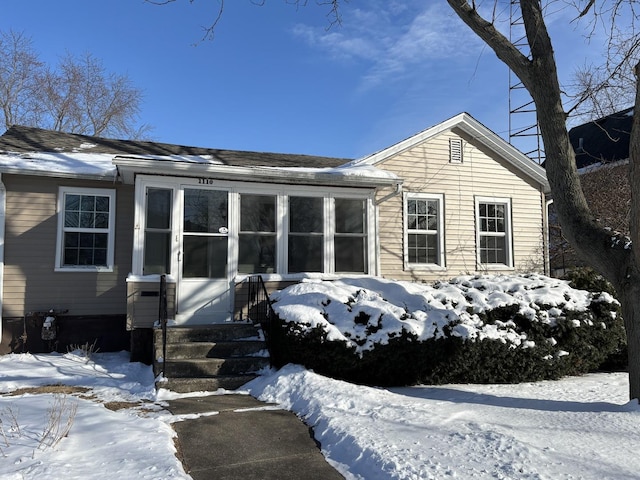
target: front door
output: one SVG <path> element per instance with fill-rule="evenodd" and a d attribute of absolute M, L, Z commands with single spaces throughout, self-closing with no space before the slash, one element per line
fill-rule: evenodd
<path fill-rule="evenodd" d="M 229 242 L 229 192 L 224 190 L 198 188 L 185 186 L 181 191 L 182 202 L 181 245 L 179 257 L 179 270 L 176 320 L 178 324 L 205 324 L 231 321 L 231 310 L 232 290 L 228 272 Z"/>

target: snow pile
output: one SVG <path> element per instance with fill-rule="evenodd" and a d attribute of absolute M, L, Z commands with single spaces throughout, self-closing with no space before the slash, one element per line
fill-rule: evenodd
<path fill-rule="evenodd" d="M 327 340 L 344 342 L 361 354 L 405 332 L 422 341 L 447 335 L 471 340 L 494 339 L 518 347 L 528 348 L 532 346 L 524 334 L 517 332 L 513 321 L 500 321 L 486 322 L 483 318 L 488 311 L 503 307 L 513 307 L 518 314 L 531 321 L 539 321 L 554 327 L 565 311 L 584 312 L 592 302 L 616 302 L 610 295 L 602 294 L 595 298 L 589 292 L 571 288 L 568 282 L 535 274 L 515 276 L 465 276 L 432 285 L 417 283 L 391 281 L 379 278 L 345 278 L 333 281 L 309 279 L 271 295 L 275 311 L 283 322 L 294 322 L 306 329 L 323 328 L 327 333 Z"/>

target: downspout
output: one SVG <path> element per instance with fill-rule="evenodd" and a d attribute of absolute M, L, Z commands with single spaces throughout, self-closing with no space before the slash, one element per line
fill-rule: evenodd
<path fill-rule="evenodd" d="M 6 189 L 2 181 L 2 176 L 0 173 L 0 343 L 1 343 L 3 332 L 3 319 L 2 315 L 3 309 L 4 275 L 4 263 L 5 230 L 6 210 Z"/>
<path fill-rule="evenodd" d="M 374 201 L 375 213 L 375 231 L 376 237 L 375 248 L 376 256 L 375 263 L 376 275 L 380 276 L 380 241 L 379 234 L 380 230 L 379 225 L 379 219 L 378 206 L 382 203 L 402 193 L 402 181 L 400 181 L 395 184 L 395 190 L 381 198 Z"/>
<path fill-rule="evenodd" d="M 402 184 L 403 183 L 399 182 L 395 184 L 395 189 L 394 191 L 375 201 L 375 205 L 377 206 L 384 202 L 385 201 L 396 196 L 402 192 Z"/>
<path fill-rule="evenodd" d="M 549 226 L 550 218 L 549 211 L 550 207 L 553 202 L 553 199 L 546 199 L 545 204 L 544 217 L 544 226 L 543 231 L 544 236 L 543 240 L 544 250 L 544 272 L 546 276 L 551 276 L 550 263 L 550 246 L 550 224 Z"/>

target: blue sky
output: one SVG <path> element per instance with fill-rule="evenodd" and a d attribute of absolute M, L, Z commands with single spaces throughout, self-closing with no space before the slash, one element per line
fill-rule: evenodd
<path fill-rule="evenodd" d="M 140 120 L 152 126 L 151 138 L 156 141 L 216 148 L 308 154 L 355 158 L 377 151 L 464 111 L 507 139 L 508 135 L 508 70 L 454 15 L 444 1 L 352 0 L 342 6 L 343 25 L 328 29 L 327 9 L 310 0 L 307 6 L 298 8 L 281 0 L 268 0 L 260 7 L 255 0 L 226 0 L 224 14 L 212 40 L 201 41 L 202 27 L 215 18 L 218 4 L 216 0 L 180 0 L 162 7 L 139 0 L 3 0 L 0 29 L 20 31 L 30 36 L 42 59 L 53 65 L 66 51 L 77 55 L 88 52 L 102 60 L 107 71 L 127 75 L 144 94 Z M 565 76 L 593 49 L 581 42 L 565 21 L 560 22 L 555 52 Z"/>

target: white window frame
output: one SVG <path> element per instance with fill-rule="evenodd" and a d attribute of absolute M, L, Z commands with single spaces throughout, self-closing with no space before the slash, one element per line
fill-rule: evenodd
<path fill-rule="evenodd" d="M 58 191 L 57 212 L 57 222 L 58 220 L 55 265 L 55 271 L 62 272 L 112 272 L 114 269 L 114 260 L 116 205 L 116 191 L 111 189 L 71 187 L 60 186 Z M 69 229 L 64 227 L 65 213 L 65 204 L 64 200 L 66 194 L 73 194 L 109 197 L 109 227 L 106 229 L 85 229 L 79 228 Z M 93 233 L 107 233 L 108 237 L 107 244 L 107 266 L 85 265 L 71 266 L 67 265 L 63 265 L 64 233 L 68 231 L 83 231 Z"/>
<path fill-rule="evenodd" d="M 476 242 L 476 258 L 478 266 L 483 270 L 513 269 L 513 242 L 512 219 L 512 203 L 511 198 L 505 197 L 493 197 L 475 196 L 475 203 Z M 505 233 L 485 232 L 481 232 L 480 227 L 480 204 L 501 204 L 505 206 Z M 481 262 L 480 241 L 482 236 L 505 236 L 505 251 L 506 264 L 500 263 L 485 263 Z"/>
<path fill-rule="evenodd" d="M 261 273 L 265 280 L 274 279 L 297 279 L 305 277 L 307 273 L 289 273 L 287 268 L 288 264 L 288 196 L 309 196 L 323 198 L 324 226 L 324 254 L 323 271 L 311 274 L 331 278 L 336 274 L 334 266 L 334 198 L 351 198 L 365 201 L 367 218 L 366 223 L 367 273 L 347 273 L 354 276 L 375 274 L 377 270 L 377 236 L 375 231 L 376 219 L 376 211 L 374 203 L 374 192 L 351 187 L 338 188 L 330 187 L 279 185 L 216 180 L 203 182 L 197 178 L 159 177 L 144 175 L 139 175 L 136 180 L 134 234 L 134 243 L 132 263 L 133 275 L 142 275 L 145 214 L 145 193 L 147 187 L 174 189 L 174 213 L 179 211 L 181 207 L 178 194 L 185 186 L 207 185 L 213 188 L 224 188 L 230 192 L 229 202 L 229 259 L 228 268 L 230 276 L 238 280 L 250 275 L 238 272 L 238 253 L 237 249 L 240 225 L 240 195 L 244 194 L 276 196 L 276 273 Z M 175 228 L 173 239 L 172 272 L 179 272 L 178 258 L 180 230 Z"/>
<path fill-rule="evenodd" d="M 367 257 L 365 265 L 366 272 L 340 272 L 340 274 L 359 275 L 370 275 L 375 269 L 374 257 L 375 251 L 373 224 L 373 217 L 374 213 L 372 195 L 353 194 L 352 191 L 339 191 L 335 189 L 319 189 L 315 191 L 303 190 L 286 190 L 282 196 L 282 204 L 287 214 L 282 217 L 287 219 L 282 226 L 283 240 L 282 244 L 283 248 L 280 267 L 284 275 L 295 277 L 308 274 L 296 272 L 292 273 L 288 271 L 288 254 L 289 224 L 288 219 L 289 197 L 310 197 L 323 199 L 323 268 L 321 272 L 311 272 L 323 276 L 336 274 L 335 267 L 335 198 L 363 200 L 365 204 L 365 210 L 366 220 L 365 231 L 362 236 L 365 240 L 365 245 Z"/>
<path fill-rule="evenodd" d="M 405 192 L 403 200 L 403 248 L 404 266 L 405 270 L 420 270 L 441 271 L 446 270 L 445 243 L 444 238 L 444 194 L 439 194 L 417 193 Z M 437 201 L 438 205 L 437 231 L 421 230 L 409 230 L 408 225 L 408 200 L 414 200 Z M 437 263 L 415 263 L 409 262 L 408 239 L 410 233 L 436 234 L 437 242 Z"/>

